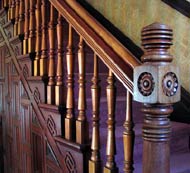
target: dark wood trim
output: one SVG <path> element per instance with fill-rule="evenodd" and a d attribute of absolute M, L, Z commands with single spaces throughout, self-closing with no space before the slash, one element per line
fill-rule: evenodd
<path fill-rule="evenodd" d="M 185 0 L 161 0 L 171 6 L 173 8 L 177 10 L 183 14 L 184 15 L 190 18 L 190 2 L 189 2 Z"/>

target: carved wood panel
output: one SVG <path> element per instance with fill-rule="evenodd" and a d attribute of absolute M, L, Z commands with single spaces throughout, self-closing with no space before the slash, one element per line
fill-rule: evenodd
<path fill-rule="evenodd" d="M 28 97 L 29 93 L 28 94 L 24 87 L 26 85 L 21 80 L 19 74 L 21 69 L 15 66 L 9 53 L 6 46 L 2 47 L 4 48 L 0 48 L 0 118 L 1 116 L 1 112 L 4 112 L 2 117 L 3 121 L 2 127 L 3 133 L 4 160 L 4 173 L 49 173 L 53 172 L 56 173 L 60 173 L 64 170 L 61 170 L 56 158 L 56 154 L 51 149 L 51 154 L 55 158 L 52 161 L 47 155 L 48 152 L 46 147 L 47 139 L 38 119 L 38 115 L 36 114 L 32 104 Z M 41 86 L 41 82 L 36 82 L 29 80 L 28 74 L 32 73 L 27 73 L 24 77 L 26 76 L 30 86 L 36 102 L 44 102 L 45 95 L 44 97 L 45 86 Z M 56 126 L 56 131 L 51 132 L 56 135 L 61 134 L 61 119 L 60 115 L 52 118 L 53 114 L 48 117 L 44 117 L 44 119 L 51 129 L 55 129 Z M 22 71 L 24 74 L 27 70 Z"/>

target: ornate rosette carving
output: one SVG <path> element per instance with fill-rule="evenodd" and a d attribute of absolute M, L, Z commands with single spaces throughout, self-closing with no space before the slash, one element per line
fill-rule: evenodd
<path fill-rule="evenodd" d="M 168 72 L 168 73 L 164 75 L 162 82 L 162 86 L 163 92 L 166 96 L 170 97 L 175 95 L 178 89 L 179 83 L 178 84 L 178 79 L 175 73 L 171 72 Z"/>
<path fill-rule="evenodd" d="M 139 91 L 143 96 L 147 96 L 151 95 L 154 89 L 155 84 L 153 76 L 150 74 L 152 73 L 144 72 L 142 73 L 141 73 L 138 79 L 138 87 Z"/>

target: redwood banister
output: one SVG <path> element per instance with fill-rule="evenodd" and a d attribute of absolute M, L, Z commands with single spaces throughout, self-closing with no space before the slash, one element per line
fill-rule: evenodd
<path fill-rule="evenodd" d="M 36 25 L 35 20 L 35 6 L 36 0 L 30 0 L 30 4 L 29 17 L 29 31 L 28 46 L 28 53 L 35 53 L 35 38 L 36 40 L 35 35 L 35 23 Z"/>
<path fill-rule="evenodd" d="M 79 73 L 79 77 L 78 84 L 79 82 L 78 106 L 78 115 L 76 123 L 76 142 L 80 144 L 86 144 L 88 141 L 88 125 L 86 115 L 86 100 L 85 79 L 85 62 L 84 45 L 84 41 L 81 35 L 80 38 L 78 46 L 79 46 L 78 53 L 78 61 Z"/>
<path fill-rule="evenodd" d="M 47 0 L 42 0 L 41 10 L 42 18 L 42 41 L 41 50 L 40 67 L 40 76 L 46 76 L 47 74 L 47 67 L 48 51 L 48 45 L 47 40 L 48 42 L 48 37 L 47 28 L 48 30 L 47 22 L 48 16 L 46 12 L 46 10 L 48 10 L 49 5 L 47 4 L 50 4 L 45 1 Z"/>
<path fill-rule="evenodd" d="M 50 2 L 62 15 L 83 38 L 87 44 L 91 47 L 105 64 L 112 70 L 115 75 L 132 94 L 133 92 L 133 68 L 141 63 L 136 59 L 134 57 L 117 39 L 113 36 L 97 21 L 77 2 L 68 0 L 64 1 L 60 0 L 55 1 L 53 0 L 49 0 Z M 105 44 L 108 45 L 110 46 L 105 46 Z"/>
<path fill-rule="evenodd" d="M 17 36 L 18 32 L 18 28 L 19 16 L 19 10 L 20 6 L 19 8 L 20 4 L 20 0 L 15 0 L 15 6 L 16 4 L 15 9 L 15 17 L 14 30 L 14 36 Z"/>
<path fill-rule="evenodd" d="M 133 159 L 134 141 L 134 137 L 135 137 L 133 128 L 134 124 L 133 125 L 132 110 L 132 94 L 128 91 L 127 90 L 126 111 L 126 118 L 123 126 L 124 126 L 123 138 L 124 150 L 124 173 L 132 173 L 134 169 L 133 166 Z"/>
<path fill-rule="evenodd" d="M 67 92 L 66 105 L 67 111 L 65 121 L 65 138 L 69 140 L 73 140 L 74 128 L 74 78 L 73 74 L 74 66 L 73 46 L 73 36 L 72 27 L 69 23 L 68 41 L 66 57 L 67 71 Z"/>
<path fill-rule="evenodd" d="M 11 8 L 12 0 L 9 0 L 8 3 L 8 8 L 9 6 L 8 11 L 8 22 L 11 18 Z M 2 0 L 1 3 L 3 2 Z M 1 7 L 2 7 L 2 6 L 1 5 Z"/>
<path fill-rule="evenodd" d="M 100 100 L 100 90 L 99 81 L 100 83 L 99 77 L 98 58 L 96 54 L 94 54 L 94 71 L 92 79 L 91 93 L 92 97 L 92 132 L 91 153 L 91 157 L 89 161 L 89 172 L 92 173 L 98 173 L 101 169 L 100 148 L 100 134 L 99 130 L 100 123 L 99 125 L 100 118 L 99 118 Z"/>
<path fill-rule="evenodd" d="M 23 48 L 23 54 L 27 54 L 28 52 L 28 44 L 29 30 L 29 7 L 30 9 L 29 4 L 30 1 L 29 0 L 25 0 L 24 2 L 25 6 L 25 11 L 24 9 L 25 13 L 25 18 L 24 22 L 25 20 L 24 25 L 24 33 Z"/>
<path fill-rule="evenodd" d="M 11 6 L 10 19 L 10 20 L 14 20 L 15 18 L 15 0 L 12 0 Z"/>
<path fill-rule="evenodd" d="M 115 161 L 116 149 L 116 145 L 115 128 L 115 108 L 116 96 L 115 92 L 116 92 L 114 75 L 110 69 L 109 70 L 109 74 L 107 79 L 108 85 L 106 89 L 107 98 L 108 114 L 107 126 L 108 126 L 107 138 L 106 155 L 107 157 L 106 164 L 104 167 L 104 173 L 118 173 L 119 171 Z"/>
<path fill-rule="evenodd" d="M 41 49 L 41 0 L 36 0 L 35 18 L 36 28 L 36 34 L 35 49 L 35 53 L 36 53 L 34 61 L 34 76 L 39 76 L 40 74 L 40 65 Z"/>
<path fill-rule="evenodd" d="M 133 173 L 133 157 L 134 137 L 132 111 L 132 94 L 136 100 L 145 103 L 142 111 L 145 115 L 143 129 L 143 173 L 150 173 L 154 172 L 169 173 L 170 169 L 169 162 L 170 122 L 168 116 L 173 112 L 172 104 L 178 101 L 180 94 L 178 69 L 170 64 L 172 60 L 172 56 L 167 52 L 172 42 L 172 30 L 167 26 L 156 23 L 142 29 L 142 44 L 146 52 L 142 58 L 143 64 L 144 65 L 137 67 L 140 63 L 108 32 L 80 6 L 77 2 L 68 0 L 63 1 L 59 0 L 50 0 L 50 16 L 47 36 L 47 19 L 46 12 L 48 6 L 45 0 L 30 0 L 30 5 L 28 0 L 16 0 L 8 1 L 4 0 L 3 7 L 7 2 L 11 9 L 8 13 L 10 20 L 15 19 L 14 30 L 14 36 L 24 33 L 24 54 L 29 53 L 36 53 L 34 63 L 34 76 L 44 76 L 48 74 L 49 79 L 47 87 L 47 103 L 51 108 L 66 104 L 66 117 L 64 120 L 64 125 L 65 139 L 63 139 L 66 145 L 75 145 L 79 148 L 85 146 L 89 143 L 88 124 L 86 113 L 86 75 L 85 62 L 86 58 L 84 49 L 86 42 L 94 53 L 94 64 L 91 90 L 92 100 L 92 129 L 91 156 L 89 160 L 85 160 L 89 166 L 89 173 L 97 173 L 101 172 L 100 146 L 100 134 L 99 130 L 100 122 L 99 114 L 100 106 L 100 94 L 98 58 L 108 67 L 109 72 L 107 80 L 108 84 L 106 89 L 108 113 L 107 130 L 106 163 L 103 169 L 103 173 L 118 173 L 119 171 L 115 160 L 116 150 L 115 122 L 117 118 L 115 115 L 116 95 L 115 76 L 123 83 L 127 91 L 126 104 L 126 117 L 124 123 L 123 139 L 124 149 L 124 173 Z M 75 29 L 79 36 L 78 53 L 77 51 L 78 61 L 78 113 L 75 124 L 74 111 L 74 67 L 73 40 L 72 29 Z M 64 56 L 64 38 L 63 21 L 67 21 L 69 26 L 67 50 L 66 55 L 67 77 L 67 98 L 65 98 L 64 83 L 64 66 L 63 62 Z M 47 57 L 48 46 L 47 39 L 49 35 L 49 62 L 47 62 Z M 51 121 L 50 126 L 53 124 L 54 120 L 51 116 L 47 121 Z M 133 69 L 134 71 L 134 83 L 133 80 Z M 35 2 L 37 3 L 35 10 Z M 28 12 L 30 8 L 30 16 Z M 57 106 L 50 106 L 55 104 Z"/>
<path fill-rule="evenodd" d="M 65 100 L 64 93 L 63 76 L 64 67 L 63 64 L 63 18 L 59 12 L 57 22 L 57 43 L 58 47 L 57 64 L 56 80 L 55 93 L 55 103 L 57 106 L 62 105 L 64 104 Z"/>
<path fill-rule="evenodd" d="M 18 28 L 18 35 L 23 34 L 24 34 L 24 18 L 25 20 L 24 15 L 24 9 L 25 3 L 24 5 L 24 0 L 20 0 L 19 13 Z"/>
<path fill-rule="evenodd" d="M 49 79 L 47 89 L 47 103 L 50 104 L 55 104 L 55 46 L 56 32 L 55 15 L 55 9 L 51 3 L 50 8 L 50 19 L 48 31 L 49 37 L 49 58 L 48 75 Z"/>

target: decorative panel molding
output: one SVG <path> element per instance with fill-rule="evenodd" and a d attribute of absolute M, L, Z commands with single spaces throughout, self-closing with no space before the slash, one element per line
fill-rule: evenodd
<path fill-rule="evenodd" d="M 0 82 L 0 116 L 1 114 L 1 113 L 4 109 L 4 91 L 3 93 L 4 89 L 4 83 Z"/>
<path fill-rule="evenodd" d="M 24 173 L 32 173 L 32 169 L 31 158 L 31 154 L 25 153 L 23 153 L 23 158 L 22 156 L 23 160 L 22 158 L 23 164 L 22 162 L 23 168 L 22 166 L 23 172 Z"/>
<path fill-rule="evenodd" d="M 0 43 L 4 41 L 4 39 L 1 33 L 0 34 Z"/>
<path fill-rule="evenodd" d="M 44 152 L 43 145 L 43 138 L 40 134 L 32 133 L 32 146 L 33 152 L 32 150 L 33 154 L 33 171 L 36 172 L 43 172 L 43 163 L 44 165 L 43 158 L 43 153 L 44 155 L 43 150 Z"/>
<path fill-rule="evenodd" d="M 0 79 L 3 79 L 4 77 L 4 69 L 5 63 L 4 56 L 5 54 L 4 49 L 0 48 Z"/>
<path fill-rule="evenodd" d="M 0 12 L 0 25 L 2 26 L 7 22 L 7 18 L 6 11 L 5 9 L 1 9 Z"/>
<path fill-rule="evenodd" d="M 22 140 L 25 144 L 26 143 L 30 144 L 31 142 L 31 138 L 30 134 L 31 135 L 30 116 L 31 111 L 30 110 L 30 106 L 26 104 L 22 104 L 21 109 L 21 116 L 22 122 L 21 120 L 22 126 L 21 124 L 22 128 Z"/>

